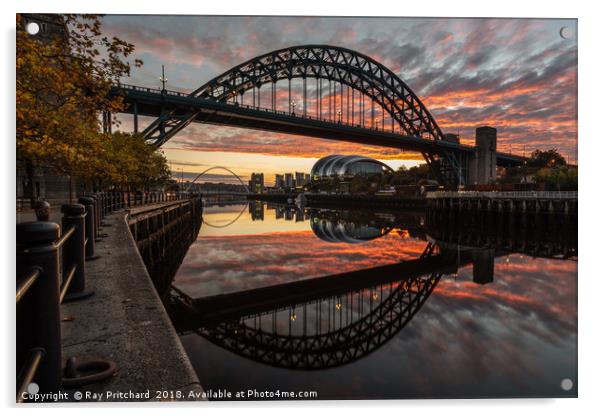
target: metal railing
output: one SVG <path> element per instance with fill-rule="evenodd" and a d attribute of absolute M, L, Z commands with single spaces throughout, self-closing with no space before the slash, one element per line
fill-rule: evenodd
<path fill-rule="evenodd" d="M 350 123 L 345 117 L 333 118 L 332 116 L 326 117 L 313 116 L 302 112 L 296 113 L 292 111 L 286 111 L 274 109 L 267 107 L 256 106 L 245 104 L 241 104 L 237 102 L 222 102 L 220 103 L 232 105 L 236 107 L 248 109 L 304 119 L 321 121 L 335 125 L 341 125 L 368 130 L 400 135 L 402 134 L 389 128 L 389 123 L 384 123 L 388 126 L 383 127 L 380 120 L 376 120 L 374 125 L 369 126 L 364 123 Z M 188 93 L 170 90 L 162 90 L 155 88 L 143 87 L 127 84 L 120 84 L 119 88 L 132 91 L 137 91 L 155 94 L 162 94 L 186 98 L 200 98 L 202 97 L 192 96 Z M 433 140 L 432 137 L 426 136 L 417 137 L 415 138 L 426 140 Z M 203 99 L 208 99 L 216 102 L 221 102 L 216 99 L 212 97 L 203 97 Z"/>
<path fill-rule="evenodd" d="M 98 381 L 111 376 L 116 370 L 115 364 L 109 361 L 97 361 L 68 366 L 71 370 L 64 372 L 62 362 L 60 305 L 65 302 L 81 300 L 92 296 L 93 292 L 86 289 L 86 263 L 99 257 L 95 252 L 95 243 L 103 237 L 100 233 L 105 216 L 119 209 L 155 203 L 180 200 L 188 196 L 184 193 L 142 192 L 101 192 L 80 198 L 78 204 L 68 204 L 61 207 L 62 216 L 61 225 L 49 221 L 49 204 L 44 202 L 36 212 L 38 221 L 17 224 L 17 272 L 16 289 L 17 323 L 17 372 L 16 402 L 23 402 L 26 398 L 25 393 L 30 383 L 37 382 L 41 393 L 56 392 L 62 387 L 72 387 Z M 77 368 L 93 365 L 98 372 L 79 377 Z"/>
<path fill-rule="evenodd" d="M 504 191 L 498 192 L 492 191 L 483 192 L 477 191 L 435 191 L 426 193 L 426 198 L 432 199 L 443 198 L 477 198 L 500 199 L 578 199 L 578 191 L 512 191 L 508 192 Z"/>

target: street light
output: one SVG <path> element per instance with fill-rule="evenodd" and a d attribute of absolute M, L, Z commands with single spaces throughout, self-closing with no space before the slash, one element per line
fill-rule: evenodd
<path fill-rule="evenodd" d="M 168 80 L 165 76 L 164 64 L 163 66 L 162 64 L 162 75 L 163 76 L 159 77 L 160 82 L 161 80 L 162 86 L 162 90 L 165 90 L 165 85 Z"/>
<path fill-rule="evenodd" d="M 293 100 L 291 100 L 292 113 L 290 114 L 295 115 L 295 108 L 297 105 L 297 103 Z"/>
<path fill-rule="evenodd" d="M 338 122 L 341 123 L 342 121 L 342 113 L 341 109 L 338 109 L 337 112 L 338 118 Z"/>

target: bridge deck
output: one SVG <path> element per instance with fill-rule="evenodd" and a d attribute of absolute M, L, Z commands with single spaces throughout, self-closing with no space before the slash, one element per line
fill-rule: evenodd
<path fill-rule="evenodd" d="M 325 139 L 342 141 L 422 152 L 435 152 L 450 151 L 464 153 L 474 153 L 475 147 L 441 140 L 431 140 L 338 122 L 334 122 L 308 115 L 303 116 L 290 114 L 287 112 L 236 104 L 231 104 L 205 98 L 191 97 L 183 93 L 172 91 L 161 92 L 160 90 L 129 86 L 113 88 L 113 94 L 124 95 L 126 103 L 136 103 L 135 111 L 138 115 L 158 118 L 164 109 L 174 110 L 176 115 L 183 116 L 191 111 L 199 111 L 194 121 L 204 123 L 233 126 L 237 127 L 300 135 Z M 498 152 L 498 165 L 520 164 L 524 158 Z M 130 105 L 124 112 L 134 114 L 134 106 Z"/>

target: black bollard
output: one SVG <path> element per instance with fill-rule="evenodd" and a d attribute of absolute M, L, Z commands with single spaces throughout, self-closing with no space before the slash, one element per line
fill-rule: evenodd
<path fill-rule="evenodd" d="M 95 242 L 101 241 L 100 234 L 101 220 L 100 197 L 98 193 L 90 196 L 93 200 L 94 212 L 94 238 Z"/>
<path fill-rule="evenodd" d="M 36 215 L 37 221 L 49 221 L 50 211 L 50 205 L 48 202 L 44 201 L 37 201 L 34 205 L 34 210 Z"/>
<path fill-rule="evenodd" d="M 75 232 L 66 242 L 63 247 L 63 276 L 66 276 L 69 269 L 75 264 L 77 267 L 71 283 L 64 298 L 64 302 L 68 302 L 83 299 L 91 296 L 95 292 L 86 290 L 85 256 L 86 247 L 85 240 L 85 219 L 86 215 L 84 205 L 78 204 L 62 205 L 61 212 L 63 213 L 62 224 L 62 229 L 65 233 L 70 227 L 75 227 Z"/>
<path fill-rule="evenodd" d="M 85 256 L 86 256 L 85 260 L 88 261 L 94 260 L 98 258 L 95 254 L 95 236 L 94 199 L 90 197 L 82 197 L 77 201 L 81 204 L 84 205 L 86 213 L 85 220 L 85 233 L 86 239 Z"/>
<path fill-rule="evenodd" d="M 16 229 L 17 245 L 17 280 L 33 268 L 38 268 L 40 273 L 38 278 L 20 300 L 17 306 L 17 367 L 21 368 L 27 360 L 27 356 L 35 349 L 43 349 L 45 353 L 43 358 L 33 379 L 40 387 L 40 393 L 58 392 L 61 387 L 62 367 L 60 317 L 59 249 L 54 243 L 59 237 L 59 225 L 51 222 L 29 222 L 18 224 Z"/>

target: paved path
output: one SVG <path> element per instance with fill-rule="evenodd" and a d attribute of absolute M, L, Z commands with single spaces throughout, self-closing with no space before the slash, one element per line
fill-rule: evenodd
<path fill-rule="evenodd" d="M 96 358 L 107 358 L 116 362 L 118 367 L 116 376 L 106 381 L 77 389 L 83 392 L 105 393 L 106 391 L 143 393 L 150 389 L 150 400 L 156 400 L 156 391 L 181 392 L 182 400 L 194 400 L 188 396 L 190 392 L 199 394 L 203 391 L 197 376 L 158 296 L 125 222 L 125 211 L 118 211 L 102 220 L 106 224 L 101 231 L 108 236 L 96 244 L 96 254 L 100 255 L 99 259 L 87 263 L 87 288 L 95 291 L 95 295 L 89 299 L 62 305 L 62 316 L 63 360 L 73 355 L 84 360 Z"/>

